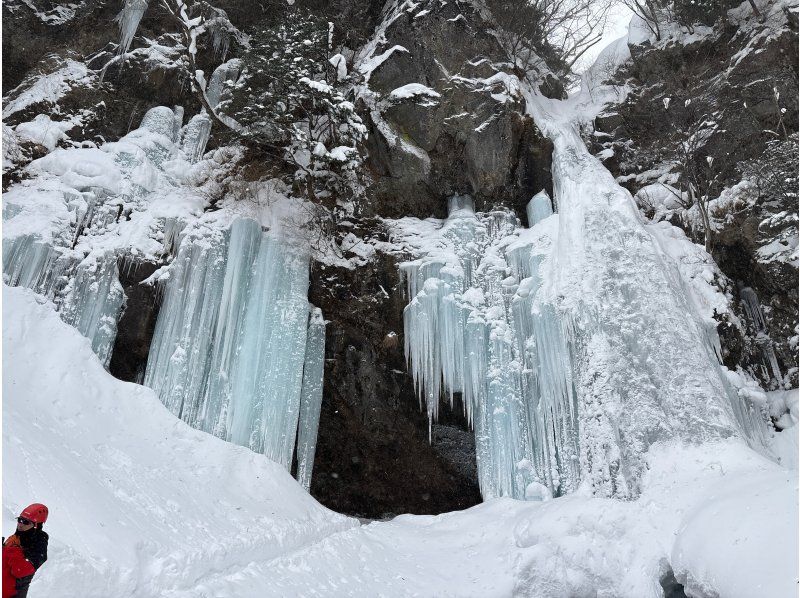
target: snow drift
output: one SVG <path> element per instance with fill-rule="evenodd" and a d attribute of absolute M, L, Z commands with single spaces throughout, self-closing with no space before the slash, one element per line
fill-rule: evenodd
<path fill-rule="evenodd" d="M 463 512 L 432 516 L 407 516 L 365 526 L 321 507 L 276 462 L 189 427 L 167 411 L 150 389 L 112 379 L 92 351 L 90 341 L 60 319 L 51 304 L 27 289 L 4 287 L 3 528 L 8 534 L 21 507 L 35 500 L 49 504 L 50 558 L 33 581 L 32 595 L 101 597 L 296 596 L 496 596 L 656 598 L 663 595 L 659 580 L 670 569 L 699 596 L 779 598 L 793 593 L 797 582 L 797 472 L 780 468 L 734 439 L 695 446 L 659 442 L 649 450 L 641 498 L 629 502 L 577 494 L 537 503 L 498 498 Z"/>
<path fill-rule="evenodd" d="M 272 557 L 358 523 L 324 508 L 303 491 L 285 469 L 261 455 L 193 429 L 169 413 L 149 388 L 116 380 L 104 370 L 86 338 L 61 321 L 51 305 L 28 289 L 3 287 L 3 331 L 3 527 L 6 535 L 14 529 L 14 517 L 33 498 L 50 506 L 50 558 L 33 582 L 32 595 L 55 597 L 162 596 L 173 590 L 193 588 L 204 575 Z"/>

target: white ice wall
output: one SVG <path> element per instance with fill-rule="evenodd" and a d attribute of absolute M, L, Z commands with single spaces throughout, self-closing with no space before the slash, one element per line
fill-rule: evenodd
<path fill-rule="evenodd" d="M 228 231 L 214 230 L 182 234 L 178 251 L 164 285 L 164 296 L 154 334 L 143 384 L 153 388 L 169 410 L 192 426 L 263 454 L 290 469 L 298 430 L 301 423 L 300 478 L 309 483 L 321 398 L 324 346 L 324 323 L 320 325 L 321 315 L 316 309 L 309 328 L 310 307 L 307 300 L 309 255 L 264 232 L 256 220 L 237 219 Z"/>

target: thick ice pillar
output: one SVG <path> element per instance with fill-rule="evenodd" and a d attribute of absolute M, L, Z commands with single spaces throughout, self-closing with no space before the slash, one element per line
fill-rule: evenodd
<path fill-rule="evenodd" d="M 290 469 L 300 422 L 301 452 L 297 454 L 303 468 L 304 484 L 310 481 L 317 424 L 321 394 L 324 341 L 324 323 L 318 310 L 309 322 L 308 289 L 309 255 L 262 231 L 257 221 L 239 218 L 226 233 L 210 231 L 207 236 L 181 235 L 178 252 L 170 271 L 148 361 L 144 383 L 154 389 L 167 407 L 188 424 L 264 454 Z"/>
<path fill-rule="evenodd" d="M 298 434 L 297 457 L 298 464 L 297 473 L 297 479 L 306 490 L 310 490 L 310 485 L 316 446 L 323 392 L 323 383 L 325 344 L 325 327 L 326 323 L 319 308 L 311 307 L 306 346 L 306 352 L 303 373 Z"/>
<path fill-rule="evenodd" d="M 553 214 L 552 204 L 549 196 L 546 191 L 542 190 L 533 197 L 526 206 L 526 213 L 527 213 L 529 228 Z"/>
<path fill-rule="evenodd" d="M 210 136 L 212 125 L 211 119 L 206 113 L 201 113 L 192 117 L 186 125 L 183 133 L 182 148 L 188 160 L 193 163 L 199 161 L 203 155 Z"/>

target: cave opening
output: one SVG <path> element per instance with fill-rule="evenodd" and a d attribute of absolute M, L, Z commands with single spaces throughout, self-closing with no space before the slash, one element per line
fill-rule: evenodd
<path fill-rule="evenodd" d="M 109 365 L 109 372 L 118 379 L 129 382 L 142 383 L 160 305 L 156 284 L 144 283 L 160 266 L 150 261 L 132 259 L 128 257 L 118 260 L 119 281 L 123 288 L 126 297 L 125 306 L 117 325 L 117 333 Z"/>
<path fill-rule="evenodd" d="M 311 491 L 312 496 L 331 509 L 345 514 L 371 519 L 386 519 L 402 513 L 435 514 L 468 508 L 481 502 L 476 466 L 474 434 L 468 424 L 458 395 L 452 407 L 442 404 L 438 421 L 429 425 L 427 414 L 420 404 L 411 376 L 407 371 L 403 343 L 403 312 L 405 300 L 396 257 L 380 252 L 371 263 L 356 270 L 320 264 L 311 279 L 310 301 L 322 309 L 328 323 L 323 399 Z M 359 232 L 364 235 L 382 234 L 375 230 Z"/>
<path fill-rule="evenodd" d="M 322 309 L 328 323 L 322 409 L 310 492 L 324 505 L 340 513 L 370 519 L 385 519 L 402 513 L 435 514 L 469 508 L 481 502 L 476 466 L 474 434 L 466 419 L 460 395 L 455 395 L 453 406 L 442 404 L 438 421 L 430 424 L 407 371 L 403 349 L 403 299 L 394 258 L 384 255 L 370 272 L 356 272 L 322 266 L 311 278 L 310 300 Z M 148 261 L 124 259 L 119 262 L 119 279 L 126 296 L 109 367 L 110 374 L 122 380 L 141 384 L 161 303 L 156 286 L 145 282 L 160 265 Z M 375 297 L 380 297 L 384 305 L 375 305 Z"/>

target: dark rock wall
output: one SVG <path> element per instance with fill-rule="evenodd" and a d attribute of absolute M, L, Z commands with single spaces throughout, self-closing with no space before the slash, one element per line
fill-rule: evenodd
<path fill-rule="evenodd" d="M 160 305 L 160 298 L 155 284 L 144 282 L 158 269 L 158 264 L 142 261 L 119 260 L 119 279 L 125 293 L 125 305 L 117 327 L 117 334 L 109 366 L 110 373 L 119 379 L 131 382 L 142 383 Z"/>
<path fill-rule="evenodd" d="M 315 265 L 311 280 L 310 301 L 322 309 L 328 321 L 323 402 L 311 490 L 313 496 L 332 509 L 369 518 L 381 518 L 405 512 L 429 514 L 465 508 L 480 502 L 472 437 L 459 408 L 445 415 L 429 443 L 427 415 L 421 408 L 405 363 L 403 348 L 403 311 L 405 300 L 398 276 L 396 257 L 379 253 L 371 262 L 356 269 Z M 361 236 L 379 239 L 384 235 L 378 222 L 365 222 L 357 231 Z"/>
<path fill-rule="evenodd" d="M 508 86 L 502 71 L 511 69 L 497 40 L 488 32 L 489 26 L 468 4 L 424 2 L 399 14 L 386 29 L 373 55 L 377 56 L 397 45 L 406 49 L 394 52 L 368 76 L 372 107 L 368 114 L 370 133 L 367 165 L 376 179 L 369 191 L 373 200 L 367 209 L 384 217 L 445 215 L 447 198 L 457 192 L 473 194 L 478 210 L 500 205 L 514 207 L 521 215 L 529 198 L 541 189 L 552 191 L 549 170 L 551 148 L 525 112 L 524 102 Z M 422 84 L 437 94 L 402 98 L 393 97 L 391 91 L 412 83 Z"/>

